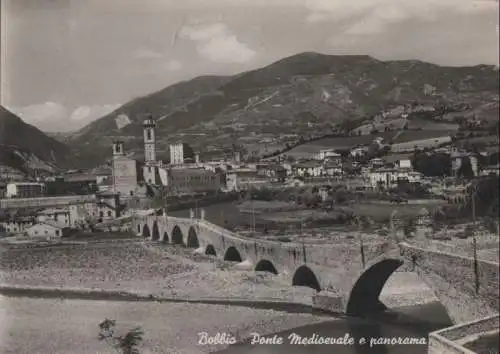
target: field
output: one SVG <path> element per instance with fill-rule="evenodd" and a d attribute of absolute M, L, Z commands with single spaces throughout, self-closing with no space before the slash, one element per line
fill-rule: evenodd
<path fill-rule="evenodd" d="M 406 143 L 416 140 L 436 138 L 440 137 L 453 135 L 456 131 L 452 130 L 444 130 L 420 130 L 397 132 L 387 132 L 371 135 L 358 136 L 348 137 L 328 138 L 321 139 L 300 145 L 285 153 L 285 155 L 291 156 L 295 158 L 304 158 L 309 157 L 314 153 L 318 152 L 322 149 L 351 149 L 359 145 L 369 145 L 377 137 L 382 137 L 386 141 L 393 139 L 393 143 Z"/>
<path fill-rule="evenodd" d="M 402 204 L 380 203 L 365 203 L 363 204 L 358 204 L 348 207 L 341 207 L 343 210 L 352 212 L 356 215 L 369 217 L 375 221 L 381 222 L 385 222 L 389 220 L 392 213 L 393 213 L 396 209 L 399 217 L 413 217 L 417 215 L 423 207 L 432 212 L 433 208 L 436 208 L 439 204 L 434 203 L 424 204 Z"/>
<path fill-rule="evenodd" d="M 454 134 L 454 131 L 440 130 L 418 130 L 414 131 L 404 131 L 396 137 L 394 138 L 393 143 L 404 143 L 413 141 L 417 140 L 437 138 L 446 136 L 450 136 Z"/>

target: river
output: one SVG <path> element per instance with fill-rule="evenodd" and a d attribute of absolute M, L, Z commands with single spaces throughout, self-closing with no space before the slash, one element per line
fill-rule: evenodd
<path fill-rule="evenodd" d="M 239 343 L 219 352 L 221 354 L 328 354 L 410 354 L 422 354 L 427 353 L 427 344 L 420 344 L 380 345 L 380 340 L 401 338 L 403 340 L 413 338 L 418 341 L 427 343 L 428 333 L 451 325 L 451 321 L 442 306 L 438 303 L 431 303 L 387 312 L 376 317 L 362 319 L 358 318 L 344 318 L 325 323 L 310 325 L 266 336 L 268 340 L 272 340 L 276 343 L 282 338 L 282 344 L 263 344 Z M 315 344 L 305 346 L 291 342 L 299 337 L 303 339 L 333 338 L 353 338 L 353 343 L 323 345 Z M 359 344 L 361 338 L 366 338 L 366 343 L 362 345 Z M 254 336 L 255 341 L 259 340 Z"/>
<path fill-rule="evenodd" d="M 145 337 L 140 353 L 177 353 L 194 354 L 207 352 L 209 348 L 198 345 L 199 333 L 207 330 L 212 334 L 248 327 L 252 330 L 258 330 L 260 324 L 271 320 L 291 328 L 306 323 L 318 323 L 311 320 L 311 315 L 286 313 L 275 311 L 223 305 L 89 300 L 33 298 L 0 296 L 0 353 L 76 354 L 93 353 L 112 353 L 108 345 L 97 340 L 98 324 L 105 318 L 116 319 L 118 324 L 129 329 L 139 325 L 144 329 Z M 342 337 L 348 332 L 353 338 L 367 337 L 425 337 L 431 331 L 448 326 L 450 322 L 440 304 L 429 304 L 386 313 L 382 317 L 362 320 L 350 318 L 334 319 L 322 318 L 323 323 L 296 328 L 293 332 L 308 337 L 314 333 L 321 336 Z M 360 353 L 426 353 L 426 345 L 374 346 L 356 346 L 326 345 L 322 346 L 262 345 L 243 344 L 229 347 L 219 353 L 283 354 Z M 287 336 L 288 332 L 279 335 Z"/>

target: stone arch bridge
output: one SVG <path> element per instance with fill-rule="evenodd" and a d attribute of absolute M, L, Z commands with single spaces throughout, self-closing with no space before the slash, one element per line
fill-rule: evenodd
<path fill-rule="evenodd" d="M 447 310 L 450 317 L 455 323 L 471 320 L 498 312 L 499 306 L 499 297 L 498 282 L 499 270 L 498 263 L 474 260 L 469 258 L 422 248 L 406 243 L 397 243 L 386 241 L 362 244 L 354 239 L 351 245 L 287 243 L 246 238 L 201 219 L 151 215 L 133 217 L 132 227 L 137 235 L 153 241 L 177 244 L 196 249 L 200 252 L 229 261 L 240 262 L 245 261 L 250 263 L 256 271 L 267 271 L 289 277 L 290 285 L 312 287 L 318 291 L 314 301 L 317 307 L 353 315 L 361 315 L 371 311 L 386 308 L 379 300 L 379 296 L 386 282 L 393 272 L 402 267 L 419 274 L 420 278 L 433 290 L 436 296 Z"/>

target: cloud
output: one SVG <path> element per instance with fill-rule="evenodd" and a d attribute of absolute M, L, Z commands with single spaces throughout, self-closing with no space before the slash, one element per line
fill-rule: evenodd
<path fill-rule="evenodd" d="M 59 122 L 67 117 L 68 113 L 65 107 L 57 103 L 48 101 L 48 102 L 21 107 L 9 107 L 12 112 L 16 114 L 20 117 L 26 122 L 33 125 L 37 126 L 42 125 L 47 123 L 50 125 Z"/>
<path fill-rule="evenodd" d="M 373 29 L 377 32 L 388 25 L 414 18 L 430 21 L 438 19 L 438 13 L 444 10 L 459 13 L 475 13 L 496 10 L 498 10 L 498 1 L 494 0 L 421 0 L 417 1 L 411 0 L 358 0 L 347 2 L 340 0 L 304 0 L 304 4 L 310 12 L 306 20 L 310 22 L 334 21 L 353 20 L 358 21 L 348 30 L 352 34 L 364 34 Z"/>
<path fill-rule="evenodd" d="M 183 64 L 179 61 L 174 59 L 172 59 L 165 64 L 165 69 L 169 71 L 178 71 L 182 69 L 183 68 Z"/>
<path fill-rule="evenodd" d="M 197 23 L 184 26 L 178 36 L 197 42 L 197 50 L 200 56 L 215 62 L 224 63 L 245 63 L 251 60 L 255 56 L 255 52 L 245 44 L 241 42 L 233 35 L 225 24 L 219 22 L 209 24 Z"/>
<path fill-rule="evenodd" d="M 8 107 L 11 111 L 21 117 L 25 122 L 33 125 L 44 131 L 55 132 L 63 132 L 76 130 L 81 128 L 87 124 L 115 110 L 119 105 L 110 104 L 104 105 L 81 106 L 77 108 L 72 112 L 60 103 L 48 102 L 22 107 Z"/>
<path fill-rule="evenodd" d="M 78 125 L 82 125 L 81 122 L 87 124 L 97 119 L 102 117 L 118 108 L 120 106 L 117 104 L 109 104 L 105 105 L 81 106 L 73 111 L 69 119 L 73 122 L 78 122 Z"/>
<path fill-rule="evenodd" d="M 136 51 L 135 56 L 138 59 L 152 59 L 161 58 L 164 56 L 163 55 L 157 52 L 147 49 L 141 48 Z"/>

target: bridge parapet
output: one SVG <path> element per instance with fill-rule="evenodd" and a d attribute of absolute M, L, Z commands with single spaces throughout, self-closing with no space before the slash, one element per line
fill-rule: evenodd
<path fill-rule="evenodd" d="M 260 240 L 242 236 L 204 220 L 151 215 L 136 218 L 137 233 L 158 240 L 180 243 L 226 260 L 239 262 L 246 261 L 257 270 L 266 270 L 290 276 L 292 285 L 301 285 L 313 287 L 317 290 L 325 290 L 336 297 L 335 304 L 337 310 L 349 313 L 355 309 L 370 310 L 383 307 L 378 298 L 385 283 L 394 271 L 402 267 L 416 272 L 426 284 L 430 286 L 455 322 L 467 321 L 489 315 L 494 311 L 498 312 L 498 263 L 482 261 L 475 263 L 473 259 L 452 254 L 420 248 L 405 242 L 396 244 L 392 239 L 361 244 L 354 240 L 350 243 L 340 245 L 334 244 L 310 244 L 291 242 L 286 243 L 270 240 Z"/>

